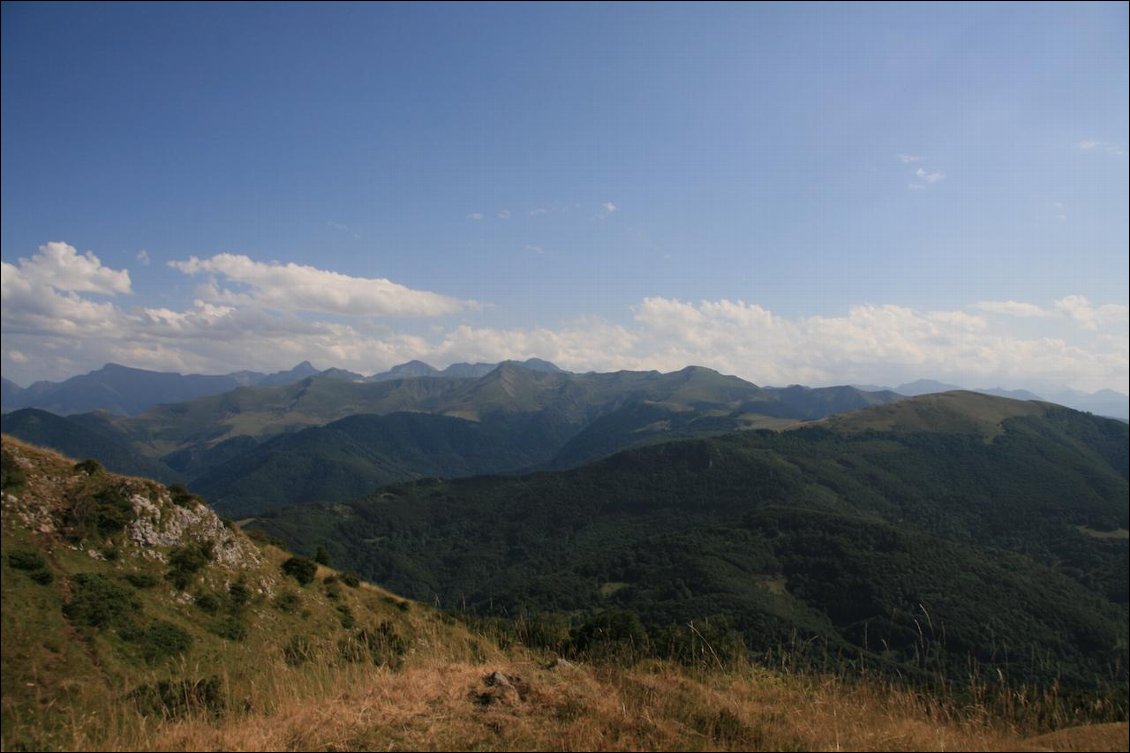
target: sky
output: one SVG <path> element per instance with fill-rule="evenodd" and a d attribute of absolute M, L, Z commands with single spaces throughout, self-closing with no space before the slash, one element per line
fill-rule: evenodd
<path fill-rule="evenodd" d="M 304 361 L 371 374 L 415 358 L 435 364 L 541 357 L 574 371 L 710 367 L 763 384 L 881 384 L 930 378 L 977 387 L 1129 391 L 1128 5 L 1124 4 L 572 4 L 2 3 L 2 13 L 0 232 L 3 375 L 21 385 L 91 371 L 108 362 L 183 373 L 282 370 Z"/>

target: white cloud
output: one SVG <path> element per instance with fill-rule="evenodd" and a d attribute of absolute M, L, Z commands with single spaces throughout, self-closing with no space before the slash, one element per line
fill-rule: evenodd
<path fill-rule="evenodd" d="M 1094 303 L 1080 295 L 1067 295 L 1047 306 L 1013 300 L 983 301 L 967 309 L 924 310 L 892 305 L 860 305 L 838 315 L 784 316 L 756 303 L 724 299 L 693 302 L 658 296 L 645 298 L 630 308 L 624 324 L 589 316 L 558 327 L 492 328 L 438 319 L 421 334 L 399 331 L 371 314 L 435 315 L 470 310 L 467 303 L 379 280 L 353 277 L 305 266 L 258 262 L 230 254 L 172 263 L 185 274 L 215 277 L 204 286 L 208 294 L 189 304 L 122 309 L 116 302 L 94 298 L 107 289 L 127 290 L 120 274 L 82 255 L 41 251 L 37 258 L 3 266 L 3 371 L 9 379 L 64 378 L 114 361 L 145 368 L 218 374 L 248 367 L 265 371 L 287 368 L 303 359 L 369 374 L 416 357 L 439 365 L 456 361 L 491 361 L 538 356 L 574 370 L 658 369 L 668 371 L 698 363 L 763 384 L 900 383 L 925 376 L 968 385 L 1028 386 L 1050 384 L 1089 390 L 1111 388 L 1126 391 L 1130 360 L 1127 305 Z M 42 281 L 54 258 L 86 272 L 63 274 L 64 285 L 85 288 L 80 292 L 55 288 Z"/>
<path fill-rule="evenodd" d="M 1111 325 L 1126 327 L 1129 318 L 1130 308 L 1124 305 L 1107 304 L 1095 307 L 1085 296 L 1073 295 L 1057 300 L 1054 305 L 1056 310 L 1085 328 L 1094 331 Z"/>
<path fill-rule="evenodd" d="M 1054 316 L 1054 313 L 1034 304 L 1008 300 L 1006 301 L 985 301 L 975 304 L 977 308 L 991 313 L 1017 317 L 1034 318 L 1045 318 Z"/>
<path fill-rule="evenodd" d="M 1049 319 L 1054 318 L 1065 320 L 1093 332 L 1101 329 L 1118 328 L 1125 328 L 1130 320 L 1130 308 L 1124 305 L 1110 304 L 1095 306 L 1085 296 L 1071 295 L 1055 301 L 1052 307 L 1046 309 L 1035 304 L 1012 301 L 987 301 L 978 303 L 977 308 L 992 313 L 1016 317 Z"/>
<path fill-rule="evenodd" d="M 925 159 L 922 157 L 901 153 L 894 156 L 903 164 L 909 164 L 922 161 Z"/>
<path fill-rule="evenodd" d="M 610 201 L 608 201 L 601 204 L 599 210 L 596 215 L 598 219 L 604 219 L 606 218 L 618 210 L 617 205 Z"/>
<path fill-rule="evenodd" d="M 506 220 L 510 218 L 511 214 L 510 210 L 506 209 L 502 209 L 497 212 L 497 217 L 502 220 Z"/>
<path fill-rule="evenodd" d="M 466 218 L 473 221 L 480 221 L 484 219 L 484 215 L 479 212 L 474 212 L 467 215 L 466 214 Z"/>
<path fill-rule="evenodd" d="M 522 249 L 526 251 L 538 254 L 543 254 L 545 250 L 541 246 L 530 244 L 526 244 Z"/>
<path fill-rule="evenodd" d="M 1101 151 L 1114 156 L 1124 156 L 1126 152 L 1124 147 L 1114 143 L 1093 139 L 1085 139 L 1078 143 L 1079 149 L 1086 151 Z"/>
<path fill-rule="evenodd" d="M 128 270 L 116 270 L 103 266 L 97 256 L 88 251 L 80 255 L 73 246 L 62 242 L 50 242 L 40 246 L 38 253 L 29 259 L 20 257 L 16 265 L 3 263 L 3 287 L 6 293 L 9 285 L 50 288 L 57 291 L 94 293 L 107 295 L 128 294 L 132 291 Z"/>
<path fill-rule="evenodd" d="M 121 322 L 120 310 L 111 303 L 83 298 L 82 293 L 109 296 L 132 293 L 128 271 L 106 268 L 92 252 L 79 255 L 72 246 L 60 241 L 40 245 L 38 252 L 30 258 L 20 258 L 16 265 L 0 261 L 0 311 L 5 338 L 18 335 L 34 335 L 42 332 L 89 333 L 95 336 L 114 335 Z M 39 353 L 33 345 L 23 349 L 28 353 Z"/>
<path fill-rule="evenodd" d="M 528 214 L 531 216 L 538 216 L 547 214 L 548 210 L 544 208 L 539 207 L 529 211 Z"/>
<path fill-rule="evenodd" d="M 918 168 L 915 172 L 915 176 L 929 184 L 933 184 L 939 182 L 945 178 L 945 176 L 941 171 L 929 172 L 922 168 Z"/>
<path fill-rule="evenodd" d="M 439 316 L 477 307 L 477 303 L 459 300 L 433 292 L 414 290 L 386 279 L 354 277 L 295 263 L 258 262 L 244 255 L 225 253 L 206 259 L 194 257 L 184 261 L 170 261 L 170 266 L 188 275 L 208 274 L 212 277 L 200 292 L 206 297 L 225 304 L 253 304 L 285 311 L 301 311 L 363 316 Z"/>
<path fill-rule="evenodd" d="M 147 250 L 141 248 L 136 255 L 136 259 L 144 266 L 150 266 L 151 260 Z"/>

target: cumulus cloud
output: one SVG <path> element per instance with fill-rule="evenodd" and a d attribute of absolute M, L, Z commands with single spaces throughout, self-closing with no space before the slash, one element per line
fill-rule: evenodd
<path fill-rule="evenodd" d="M 419 316 L 471 311 L 464 302 L 378 280 L 227 254 L 174 262 L 173 267 L 186 274 L 211 278 L 194 302 L 125 309 L 104 291 L 129 291 L 122 272 L 105 268 L 90 256 L 41 250 L 39 256 L 3 266 L 3 364 L 6 377 L 25 382 L 39 378 L 61 379 L 114 361 L 145 368 L 203 373 L 222 373 L 247 368 L 265 371 L 288 368 L 302 359 L 370 374 L 411 359 L 445 363 L 543 357 L 571 370 L 659 369 L 667 372 L 697 363 L 762 384 L 899 383 L 926 376 L 956 383 L 1034 388 L 1039 384 L 1126 391 L 1130 359 L 1127 306 L 1069 294 L 1047 305 L 1012 300 L 984 301 L 965 309 L 925 310 L 893 305 L 859 305 L 832 316 L 785 316 L 758 303 L 727 299 L 692 301 L 660 296 L 646 297 L 627 309 L 622 323 L 589 316 L 554 327 L 521 326 L 504 329 L 436 318 L 431 326 L 411 333 L 374 314 L 398 313 Z M 42 276 L 59 259 L 86 272 L 63 274 L 57 284 L 83 291 L 54 288 Z"/>
<path fill-rule="evenodd" d="M 131 293 L 130 277 L 127 270 L 115 270 L 105 266 L 91 251 L 80 255 L 70 244 L 53 242 L 40 246 L 38 252 L 30 258 L 20 258 L 15 265 L 0 261 L 0 308 L 5 336 L 43 332 L 91 332 L 101 334 L 113 333 L 120 322 L 120 310 L 109 301 L 90 300 L 81 294 L 112 296 Z"/>
<path fill-rule="evenodd" d="M 979 309 L 991 313 L 1009 316 L 1031 318 L 1044 318 L 1053 316 L 1053 313 L 1035 304 L 1008 300 L 1006 301 L 982 301 L 975 305 Z"/>
<path fill-rule="evenodd" d="M 602 219 L 609 216 L 618 210 L 617 205 L 610 201 L 602 203 L 597 216 Z"/>
<path fill-rule="evenodd" d="M 1094 331 L 1110 325 L 1126 326 L 1130 309 L 1124 305 L 1108 304 L 1097 306 L 1093 305 L 1085 296 L 1073 295 L 1057 300 L 1054 305 L 1055 310 L 1073 320 L 1085 328 Z"/>
<path fill-rule="evenodd" d="M 497 217 L 502 220 L 506 220 L 510 218 L 511 214 L 510 210 L 506 209 L 502 209 L 497 212 Z"/>
<path fill-rule="evenodd" d="M 1012 301 L 987 301 L 976 304 L 979 309 L 992 313 L 1016 317 L 1035 318 L 1060 318 L 1069 320 L 1089 331 L 1096 331 L 1106 328 L 1125 328 L 1130 319 L 1128 306 L 1115 304 L 1094 305 L 1085 296 L 1071 295 L 1055 301 L 1052 307 L 1042 307 L 1035 304 Z"/>
<path fill-rule="evenodd" d="M 201 290 L 204 296 L 226 304 L 254 304 L 280 310 L 328 313 L 361 316 L 391 316 L 426 317 L 446 315 L 477 306 L 475 302 L 459 300 L 433 292 L 414 290 L 386 279 L 355 277 L 294 263 L 260 262 L 243 255 L 224 253 L 206 259 L 194 258 L 169 262 L 169 266 L 188 275 L 210 275 L 209 281 Z"/>
<path fill-rule="evenodd" d="M 136 259 L 144 266 L 150 266 L 151 260 L 147 250 L 141 248 L 136 255 Z"/>
<path fill-rule="evenodd" d="M 894 155 L 903 165 L 923 161 L 923 157 L 902 153 Z"/>
<path fill-rule="evenodd" d="M 102 265 L 101 261 L 90 250 L 80 255 L 73 246 L 63 242 L 50 242 L 39 246 L 38 253 L 30 258 L 20 258 L 16 266 L 3 262 L 3 286 L 6 293 L 9 286 L 26 286 L 32 288 L 50 288 L 56 291 L 79 293 L 94 293 L 108 295 L 127 294 L 131 292 L 131 282 L 128 270 L 115 270 Z"/>
<path fill-rule="evenodd" d="M 484 219 L 484 215 L 479 212 L 473 212 L 466 215 L 466 218 L 473 221 L 480 221 Z"/>

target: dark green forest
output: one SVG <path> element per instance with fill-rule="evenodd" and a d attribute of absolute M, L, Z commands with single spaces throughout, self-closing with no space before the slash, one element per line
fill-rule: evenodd
<path fill-rule="evenodd" d="M 1128 431 L 1125 424 L 1044 404 L 1037 412 L 1005 418 L 997 429 L 947 432 L 810 427 L 787 432 L 753 431 L 629 450 L 579 469 L 520 476 L 418 481 L 390 486 L 350 505 L 313 505 L 277 511 L 255 524 L 304 552 L 324 545 L 336 562 L 411 597 L 467 614 L 558 621 L 579 636 L 607 633 L 610 615 L 629 614 L 643 632 L 628 630 L 632 642 L 659 647 L 690 623 L 725 627 L 716 638 L 767 655 L 788 645 L 795 655 L 821 661 L 857 663 L 897 675 L 967 679 L 978 671 L 1000 671 L 1012 680 L 1086 687 L 1125 684 L 1127 675 Z"/>

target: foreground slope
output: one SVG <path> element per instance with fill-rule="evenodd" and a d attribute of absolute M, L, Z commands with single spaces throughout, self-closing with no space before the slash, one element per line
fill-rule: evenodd
<path fill-rule="evenodd" d="M 293 508 L 262 519 L 259 525 L 302 548 L 329 541 L 336 558 L 412 597 L 491 613 L 556 610 L 578 619 L 613 606 L 639 616 L 654 638 L 666 627 L 715 614 L 731 620 L 750 649 L 767 652 L 788 641 L 801 641 L 816 657 L 831 655 L 908 677 L 939 672 L 952 681 L 967 681 L 971 662 L 1020 681 L 1088 688 L 1127 686 L 1127 426 L 1048 404 L 958 393 L 899 402 L 790 432 L 756 431 L 632 450 L 576 470 L 516 477 L 417 482 L 392 486 L 367 499 L 346 505 Z"/>
<path fill-rule="evenodd" d="M 4 437 L 2 459 L 2 715 L 0 746 L 5 750 L 59 749 L 220 750 L 468 750 L 813 749 L 1016 750 L 1125 749 L 1126 723 L 1073 726 L 1083 720 L 1060 695 L 1033 696 L 1017 706 L 1011 688 L 981 688 L 974 695 L 925 697 L 872 679 L 795 674 L 786 655 L 773 668 L 751 665 L 700 641 L 679 662 L 593 663 L 586 654 L 570 654 L 584 663 L 556 660 L 521 646 L 546 643 L 535 622 L 491 622 L 471 631 L 448 617 L 322 566 L 308 583 L 295 579 L 288 555 L 225 524 L 183 490 L 113 474 Z M 689 635 L 709 634 L 710 624 L 700 621 Z"/>

